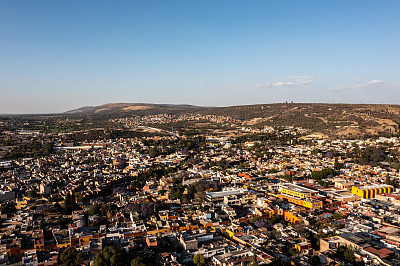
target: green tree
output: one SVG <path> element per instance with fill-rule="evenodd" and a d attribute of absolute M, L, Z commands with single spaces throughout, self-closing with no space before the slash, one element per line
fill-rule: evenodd
<path fill-rule="evenodd" d="M 69 266 L 82 265 L 84 260 L 82 253 L 77 251 L 74 247 L 69 247 L 64 250 L 64 251 L 60 256 L 60 260 L 63 265 Z"/>
<path fill-rule="evenodd" d="M 205 264 L 205 260 L 204 258 L 201 254 L 197 253 L 196 253 L 193 258 L 193 263 L 198 266 L 201 266 Z"/>
<path fill-rule="evenodd" d="M 390 185 L 391 183 L 391 182 L 390 178 L 389 173 L 387 173 L 385 183 L 386 184 Z"/>
<path fill-rule="evenodd" d="M 132 260 L 130 265 L 133 266 L 147 266 L 147 264 L 145 264 L 145 263 L 141 261 L 140 257 L 139 257 L 137 258 L 136 258 Z"/>
<path fill-rule="evenodd" d="M 90 205 L 87 211 L 87 214 L 92 216 L 95 215 L 101 215 L 101 206 L 99 204 L 95 203 L 95 204 Z"/>
<path fill-rule="evenodd" d="M 32 198 L 36 198 L 38 196 L 36 191 L 33 190 L 29 190 L 31 191 L 28 191 L 27 196 L 28 194 L 28 197 Z"/>
<path fill-rule="evenodd" d="M 353 249 L 349 246 L 341 246 L 337 248 L 336 255 L 337 257 L 350 263 L 355 262 L 355 257 Z"/>
<path fill-rule="evenodd" d="M 67 193 L 67 194 L 64 200 L 64 206 L 65 212 L 69 214 L 75 209 L 76 205 L 75 194 L 73 193 Z"/>
<path fill-rule="evenodd" d="M 321 171 L 312 171 L 311 176 L 313 179 L 317 180 L 321 180 L 326 178 L 331 175 L 334 176 L 335 174 L 334 170 L 330 168 L 326 168 Z"/>
<path fill-rule="evenodd" d="M 354 252 L 352 248 L 347 248 L 347 250 L 345 250 L 344 255 L 345 260 L 349 262 L 355 262 L 355 257 Z"/>
<path fill-rule="evenodd" d="M 311 256 L 308 260 L 308 263 L 314 266 L 314 265 L 316 266 L 321 264 L 320 259 L 317 255 L 315 255 Z"/>
<path fill-rule="evenodd" d="M 165 194 L 167 191 L 163 189 L 158 191 L 158 195 L 162 196 L 165 195 Z"/>
<path fill-rule="evenodd" d="M 154 265 L 154 255 L 150 254 L 145 254 L 147 255 L 139 256 L 135 258 L 131 261 L 131 266 L 147 266 Z"/>
<path fill-rule="evenodd" d="M 111 246 L 107 246 L 102 249 L 102 251 L 95 257 L 93 266 L 119 266 L 126 265 L 126 255 L 123 249 L 117 250 L 113 247 Z"/>
<path fill-rule="evenodd" d="M 103 205 L 101 208 L 101 213 L 102 215 L 108 217 L 106 218 L 110 218 L 117 213 L 117 206 L 115 204 L 110 203 Z"/>
<path fill-rule="evenodd" d="M 261 220 L 262 217 L 254 214 L 253 213 L 249 219 L 250 224 L 251 223 L 255 223 L 257 221 Z"/>
<path fill-rule="evenodd" d="M 81 193 L 77 193 L 76 196 L 76 202 L 83 202 L 84 200 L 84 198 L 82 194 Z"/>
<path fill-rule="evenodd" d="M 335 161 L 334 166 L 335 170 L 339 170 L 343 168 L 343 164 L 341 163 L 339 163 L 338 158 L 335 158 Z"/>

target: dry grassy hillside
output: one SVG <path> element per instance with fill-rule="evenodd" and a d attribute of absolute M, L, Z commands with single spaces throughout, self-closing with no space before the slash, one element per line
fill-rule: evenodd
<path fill-rule="evenodd" d="M 266 125 L 277 126 L 296 126 L 310 129 L 314 132 L 319 133 L 333 137 L 347 137 L 363 135 L 372 135 L 388 133 L 398 133 L 400 120 L 400 106 L 396 105 L 376 105 L 330 104 L 298 104 L 274 104 L 260 105 L 238 106 L 206 109 L 201 113 L 209 114 L 223 115 L 245 120 L 250 120 L 256 118 L 254 126 L 261 127 Z"/>

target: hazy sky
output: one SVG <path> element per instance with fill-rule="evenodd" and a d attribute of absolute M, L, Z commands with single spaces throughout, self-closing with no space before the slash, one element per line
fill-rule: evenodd
<path fill-rule="evenodd" d="M 219 106 L 290 101 L 299 102 L 400 103 L 400 0 L 323 1 L 241 0 L 208 0 L 77 1 L 25 1 L 3 0 L 0 5 L 0 113 L 33 113 L 60 112 L 88 105 L 98 105 L 111 102 L 181 103 L 209 106 Z"/>

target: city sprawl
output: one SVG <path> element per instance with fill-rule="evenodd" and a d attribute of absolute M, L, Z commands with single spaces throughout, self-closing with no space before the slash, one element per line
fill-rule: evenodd
<path fill-rule="evenodd" d="M 28 265 L 241 265 L 363 265 L 400 265 L 400 260 L 400 138 L 394 134 L 336 139 L 313 133 L 310 129 L 293 126 L 272 126 L 254 127 L 258 120 L 254 118 L 245 120 L 221 115 L 179 114 L 159 114 L 106 119 L 100 122 L 76 120 L 70 117 L 63 120 L 29 119 L 13 117 L 3 118 L 0 123 L 0 260 L 1 264 Z"/>

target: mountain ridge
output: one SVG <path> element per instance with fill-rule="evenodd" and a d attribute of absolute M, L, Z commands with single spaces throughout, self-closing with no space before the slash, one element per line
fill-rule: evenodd
<path fill-rule="evenodd" d="M 86 106 L 75 109 L 69 110 L 60 114 L 77 114 L 95 112 L 127 111 L 134 110 L 141 110 L 155 108 L 166 108 L 164 109 L 173 108 L 183 109 L 200 108 L 205 108 L 203 107 L 186 104 L 162 104 L 142 103 L 107 103 L 102 105 L 94 106 Z"/>
<path fill-rule="evenodd" d="M 136 115 L 140 116 L 162 114 L 187 114 L 212 115 L 229 117 L 243 121 L 248 121 L 248 125 L 253 127 L 262 128 L 266 126 L 291 126 L 309 129 L 313 132 L 340 138 L 344 137 L 366 135 L 395 134 L 399 134 L 400 116 L 400 105 L 376 104 L 344 104 L 338 103 L 334 104 L 324 103 L 284 103 L 241 105 L 222 107 L 206 107 L 190 105 L 156 104 L 142 103 L 111 103 L 98 106 L 88 106 L 65 112 L 64 115 L 78 115 L 90 117 L 94 119 L 121 118 Z"/>

